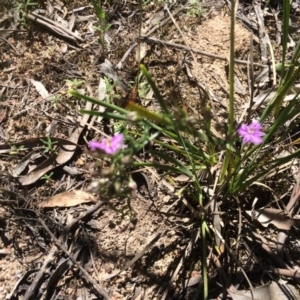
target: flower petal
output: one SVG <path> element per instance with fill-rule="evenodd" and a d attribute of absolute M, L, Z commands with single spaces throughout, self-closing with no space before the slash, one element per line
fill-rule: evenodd
<path fill-rule="evenodd" d="M 263 140 L 260 136 L 254 135 L 252 135 L 250 141 L 252 143 L 255 145 L 258 145 L 262 143 L 263 141 Z"/>
<path fill-rule="evenodd" d="M 251 138 L 251 136 L 249 135 L 245 135 L 243 138 L 242 144 L 243 143 L 244 144 L 250 142 Z"/>
<path fill-rule="evenodd" d="M 244 124 L 243 123 L 237 131 L 237 132 L 243 139 L 242 143 L 244 144 L 250 142 L 254 144 L 255 145 L 261 144 L 263 141 L 262 136 L 266 135 L 265 134 L 265 133 L 261 131 L 261 125 L 259 121 L 255 120 L 253 120 L 251 124 L 248 125 Z"/>
<path fill-rule="evenodd" d="M 124 138 L 122 134 L 117 134 L 113 136 L 110 142 L 111 145 L 118 146 L 118 147 L 122 145 Z"/>
<path fill-rule="evenodd" d="M 98 150 L 102 150 L 104 152 L 109 155 L 113 155 L 115 152 L 121 148 L 123 144 L 124 136 L 121 134 L 117 134 L 110 138 L 102 138 L 100 142 L 92 141 L 90 141 L 88 145 L 92 151 Z"/>
<path fill-rule="evenodd" d="M 250 129 L 254 131 L 260 131 L 261 127 L 261 125 L 257 120 L 253 120 L 251 124 L 249 126 Z"/>
<path fill-rule="evenodd" d="M 88 144 L 89 148 L 93 151 L 97 150 L 98 149 L 102 149 L 103 146 L 101 142 L 94 141 L 90 141 Z"/>
<path fill-rule="evenodd" d="M 243 123 L 237 131 L 239 135 L 243 137 L 243 136 L 248 135 L 248 126 L 244 124 Z"/>
<path fill-rule="evenodd" d="M 257 131 L 255 135 L 260 136 L 264 136 L 266 134 L 263 132 L 259 131 L 258 133 Z"/>

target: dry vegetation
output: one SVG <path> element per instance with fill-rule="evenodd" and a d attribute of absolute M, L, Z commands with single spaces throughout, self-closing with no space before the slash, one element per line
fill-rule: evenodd
<path fill-rule="evenodd" d="M 138 72 L 135 45 L 139 33 L 140 17 L 138 1 L 108 1 L 104 6 L 109 27 L 104 36 L 92 26 L 101 26 L 90 1 L 41 1 L 34 9 L 30 7 L 28 18 L 15 8 L 18 1 L 1 1 L 0 8 L 0 275 L 0 299 L 121 299 L 201 299 L 202 288 L 201 249 L 198 214 L 199 207 L 180 191 L 190 184 L 184 177 L 163 174 L 150 168 L 132 176 L 138 185 L 138 194 L 131 202 L 132 211 L 122 202 L 115 199 L 110 202 L 119 212 L 113 210 L 97 196 L 88 191 L 89 186 L 98 176 L 94 169 L 96 159 L 87 149 L 87 141 L 99 138 L 103 133 L 112 134 L 114 126 L 110 121 L 79 114 L 79 109 L 90 108 L 87 104 L 67 95 L 70 87 L 97 98 L 104 95 L 99 86 L 107 76 L 112 84 L 116 79 L 116 86 L 109 95 L 121 106 L 128 98 Z M 267 178 L 268 188 L 258 186 L 227 203 L 218 203 L 218 214 L 210 215 L 210 221 L 219 231 L 224 240 L 215 234 L 221 250 L 219 254 L 213 250 L 214 244 L 210 240 L 207 246 L 209 258 L 209 293 L 211 299 L 245 299 L 245 292 L 251 300 L 251 289 L 255 299 L 299 299 L 298 289 L 299 235 L 297 221 L 267 215 L 266 219 L 255 222 L 247 213 L 256 198 L 255 208 L 280 205 L 297 205 L 299 180 L 296 163 Z M 222 125 L 226 120 L 228 104 L 228 68 L 230 17 L 229 3 L 224 1 L 202 2 L 202 15 L 192 17 L 186 1 L 177 0 L 168 6 L 175 21 L 170 19 L 164 3 L 149 1 L 142 6 L 142 30 L 141 59 L 155 80 L 167 104 L 171 107 L 178 104 L 192 116 L 198 116 L 205 91 L 209 91 L 216 134 L 222 135 Z M 271 2 L 261 18 L 265 2 L 256 6 L 243 0 L 239 6 L 236 28 L 235 47 L 236 104 L 237 120 L 241 117 L 250 98 L 247 67 L 252 35 L 256 78 L 255 96 L 271 87 L 273 78 L 267 62 L 271 59 L 269 52 L 264 52 L 262 33 L 268 33 L 276 58 L 280 59 L 280 4 Z M 140 82 L 140 100 L 142 105 L 155 110 L 158 104 L 146 82 Z M 299 11 L 295 4 L 290 42 L 297 41 Z M 156 157 L 149 157 L 146 152 L 140 154 L 137 159 L 155 161 Z M 285 291 L 278 288 L 283 282 Z"/>

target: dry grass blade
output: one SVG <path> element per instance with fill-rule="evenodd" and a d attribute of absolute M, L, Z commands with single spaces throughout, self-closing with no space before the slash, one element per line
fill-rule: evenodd
<path fill-rule="evenodd" d="M 27 18 L 44 26 L 51 30 L 57 34 L 63 37 L 71 40 L 75 42 L 79 41 L 80 42 L 84 42 L 84 39 L 70 30 L 65 28 L 52 20 L 43 16 L 39 15 L 35 13 L 28 13 L 26 16 Z"/>
<path fill-rule="evenodd" d="M 26 293 L 23 299 L 26 300 L 34 299 L 36 297 L 35 292 L 36 294 L 36 290 L 39 286 L 41 280 L 46 271 L 48 264 L 52 262 L 54 258 L 55 254 L 57 250 L 56 246 L 53 246 L 50 250 L 48 255 L 44 261 L 39 271 L 36 275 L 32 283 L 26 292 Z"/>
<path fill-rule="evenodd" d="M 261 52 L 261 56 L 263 63 L 267 63 L 268 59 L 267 50 L 267 35 L 265 30 L 264 21 L 263 12 L 260 5 L 258 4 L 254 5 L 254 7 L 256 13 L 258 22 L 259 35 Z"/>
<path fill-rule="evenodd" d="M 60 250 L 62 250 L 70 259 L 74 265 L 76 265 L 86 279 L 88 281 L 89 281 L 94 289 L 98 294 L 98 296 L 106 300 L 110 299 L 105 289 L 100 286 L 88 273 L 82 266 L 78 264 L 76 260 L 69 252 L 54 235 L 42 219 L 39 216 L 38 220 L 39 222 L 47 232 L 50 236 L 52 240 Z"/>
<path fill-rule="evenodd" d="M 123 65 L 125 62 L 130 53 L 134 48 L 138 46 L 138 44 L 137 42 L 131 45 L 131 46 L 126 52 L 123 56 L 119 63 L 117 65 L 117 69 L 122 69 Z M 145 36 L 147 37 L 154 33 L 157 30 L 161 28 L 172 19 L 169 17 L 167 18 L 166 18 L 161 22 L 157 25 L 150 29 Z M 172 14 L 173 18 L 174 17 L 187 8 L 185 7 L 181 7 Z M 141 38 L 140 36 L 139 38 Z"/>
<path fill-rule="evenodd" d="M 169 283 L 162 296 L 161 299 L 162 300 L 166 299 L 168 295 L 171 286 L 172 286 L 175 279 L 183 266 L 184 260 L 186 260 L 190 255 L 193 247 L 197 241 L 199 237 L 200 233 L 200 230 L 198 230 L 188 244 L 185 250 L 184 255 L 181 259 L 169 282 Z M 191 278 L 186 281 L 187 285 L 192 285 L 192 280 L 193 278 Z M 201 276 L 200 276 L 198 277 L 197 278 L 197 283 L 201 280 Z M 193 282 L 193 284 L 196 284 L 194 278 Z"/>
<path fill-rule="evenodd" d="M 149 243 L 139 252 L 138 253 L 128 264 L 119 271 L 115 273 L 104 278 L 103 277 L 103 281 L 110 279 L 118 275 L 122 272 L 126 270 L 131 266 L 145 254 L 161 237 L 164 236 L 167 231 L 166 230 L 155 234 L 149 238 Z"/>
<path fill-rule="evenodd" d="M 253 217 L 257 219 L 264 227 L 266 227 L 270 224 L 272 224 L 276 227 L 281 230 L 290 230 L 291 228 L 295 223 L 293 220 L 289 219 L 285 212 L 283 210 L 271 208 L 263 208 L 251 211 L 246 211 L 248 215 Z"/>
<path fill-rule="evenodd" d="M 248 147 L 241 147 L 234 134 L 240 124 L 259 117 L 275 95 L 276 82 L 280 77 L 276 71 L 283 47 L 281 3 L 275 8 L 272 2 L 240 3 L 237 13 L 243 24 L 237 21 L 234 35 L 234 76 L 228 81 L 228 57 L 230 46 L 230 5 L 230 1 L 150 1 L 94 1 L 102 4 L 97 12 L 89 0 L 68 2 L 64 5 L 50 1 L 25 8 L 24 1 L 5 0 L 0 16 L 0 47 L 4 48 L 0 67 L 0 193 L 1 253 L 7 256 L 0 261 L 0 299 L 22 297 L 38 300 L 63 296 L 86 299 L 93 297 L 110 299 L 178 299 L 184 297 L 190 299 L 230 297 L 226 289 L 232 284 L 251 300 L 251 290 L 255 298 L 266 299 L 268 292 L 259 297 L 256 289 L 284 275 L 296 286 L 300 281 L 297 269 L 288 269 L 298 265 L 297 223 L 300 179 L 291 174 L 299 164 L 298 157 L 254 182 L 246 192 L 230 193 L 231 184 L 239 177 L 239 158 Z M 135 121 L 130 111 L 127 120 L 117 120 L 116 111 L 97 105 L 86 107 L 82 99 L 74 98 L 67 92 L 69 88 L 107 103 L 121 105 L 135 99 L 143 108 L 161 113 L 158 98 L 137 66 L 142 60 L 174 120 L 184 121 L 200 133 L 204 125 L 207 133 L 225 142 L 211 147 L 191 135 L 181 137 L 194 144 L 195 159 L 190 159 L 180 151 L 176 155 L 172 133 L 167 140 L 162 131 L 174 132 L 171 126 L 160 129 L 150 128 L 141 120 Z M 124 134 L 126 147 L 114 157 L 82 150 L 89 141 L 109 138 L 117 133 Z M 270 144 L 258 151 L 258 157 L 267 152 L 262 168 L 296 149 L 297 139 L 286 144 L 278 130 Z M 156 151 L 177 159 L 180 164 L 195 172 L 195 176 L 177 176 L 176 170 L 167 173 L 158 167 L 169 163 L 157 156 Z M 270 216 L 256 211 L 267 219 L 262 221 L 266 227 L 245 215 L 245 209 L 251 209 L 252 198 L 258 198 L 256 207 L 283 208 Z M 238 80 L 240 89 L 235 88 L 233 135 L 228 137 L 229 82 Z M 289 41 L 298 41 L 300 5 L 292 0 Z M 128 198 L 128 203 L 113 193 L 118 186 L 127 193 L 128 179 L 135 179 L 133 171 L 141 174 L 137 189 Z M 105 182 L 103 175 L 110 166 L 113 174 L 107 181 L 113 187 L 99 196 L 83 192 L 90 186 L 96 191 Z M 221 169 L 226 147 L 234 156 L 229 162 L 230 177 L 223 182 Z M 207 222 L 207 231 L 191 246 L 202 215 Z M 287 106 L 300 89 L 298 82 L 287 91 L 283 106 Z M 82 119 L 78 112 L 82 108 L 106 113 L 102 117 L 85 115 Z M 272 117 L 265 119 L 263 126 L 266 133 L 275 122 Z M 294 46 L 289 42 L 286 63 L 290 64 Z M 52 248 L 56 249 L 53 260 L 44 268 Z M 36 218 L 35 210 L 44 212 L 43 223 Z M 38 270 L 26 271 L 32 263 L 42 267 Z M 115 174 L 125 175 L 114 186 Z M 199 272 L 201 258 L 208 266 Z M 203 160 L 198 154 L 201 150 L 207 152 Z M 118 166 L 124 166 L 126 172 L 118 173 Z M 208 280 L 208 296 L 203 288 Z M 295 113 L 293 120 L 299 123 L 299 116 Z M 258 279 L 257 271 L 267 275 Z M 84 246 L 76 257 L 79 244 Z M 99 291 L 94 293 L 89 282 Z M 127 152 L 130 159 L 121 158 Z M 136 165 L 127 168 L 129 161 Z M 294 191 L 288 200 L 295 180 Z M 248 168 L 248 160 L 241 168 Z M 87 273 L 77 268 L 78 263 Z M 41 228 L 45 222 L 49 229 Z M 296 60 L 295 69 L 300 69 Z"/>

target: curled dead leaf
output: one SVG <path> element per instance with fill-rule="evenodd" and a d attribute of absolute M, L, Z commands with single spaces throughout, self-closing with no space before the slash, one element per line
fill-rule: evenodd
<path fill-rule="evenodd" d="M 281 280 L 277 281 L 278 282 L 273 281 L 268 284 L 260 286 L 252 290 L 253 296 L 249 290 L 236 290 L 232 285 L 228 290 L 229 295 L 231 296 L 233 300 L 250 300 L 254 299 L 273 300 L 299 300 L 299 293 L 295 287 L 289 284 L 287 284 Z"/>
<path fill-rule="evenodd" d="M 174 181 L 179 182 L 186 182 L 191 181 L 190 177 L 189 177 L 186 175 L 182 174 L 174 178 Z"/>
<path fill-rule="evenodd" d="M 84 191 L 78 190 L 75 190 L 66 192 L 54 195 L 49 198 L 45 201 L 42 202 L 37 205 L 42 208 L 59 207 L 70 207 L 85 203 L 90 203 L 88 202 L 96 203 L 97 201 L 96 197 L 89 193 Z"/>
<path fill-rule="evenodd" d="M 258 221 L 265 227 L 266 227 L 270 224 L 272 224 L 277 228 L 281 230 L 290 230 L 293 225 L 294 225 L 294 221 L 289 218 L 284 211 L 283 211 L 279 209 L 269 208 L 262 208 L 256 210 L 250 211 L 246 211 L 249 216 L 254 217 Z"/>
<path fill-rule="evenodd" d="M 77 147 L 77 143 L 80 136 L 90 116 L 88 114 L 84 114 L 81 119 L 80 126 L 73 131 L 71 135 L 67 140 L 68 144 L 61 146 L 57 155 L 56 153 L 49 157 L 48 159 L 38 166 L 28 174 L 19 178 L 20 184 L 25 185 L 29 185 L 34 183 L 38 180 L 45 174 L 49 172 L 57 167 L 62 165 L 69 161 L 73 156 Z M 92 107 L 92 103 L 88 102 L 87 101 L 85 109 L 89 111 Z M 51 140 L 55 140 L 52 137 Z M 0 149 L 1 151 L 1 144 Z"/>

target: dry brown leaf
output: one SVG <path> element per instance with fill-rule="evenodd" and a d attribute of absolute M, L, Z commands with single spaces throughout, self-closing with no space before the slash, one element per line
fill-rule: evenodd
<path fill-rule="evenodd" d="M 173 177 L 174 181 L 180 182 L 184 182 L 191 181 L 190 179 L 191 178 L 186 175 L 182 174 L 178 176 L 174 178 Z"/>
<path fill-rule="evenodd" d="M 264 227 L 266 227 L 270 224 L 272 224 L 277 228 L 281 230 L 290 230 L 293 225 L 294 225 L 294 221 L 289 218 L 284 211 L 280 210 L 281 209 L 267 208 L 262 208 L 256 210 L 250 211 L 246 211 L 249 216 L 253 217 L 259 221 Z"/>
<path fill-rule="evenodd" d="M 228 290 L 229 295 L 231 296 L 233 300 L 251 300 L 253 299 L 250 291 L 248 290 L 236 290 L 232 285 Z M 269 286 L 268 284 L 259 287 L 253 290 L 253 293 L 254 299 L 272 300 L 271 299 L 269 295 Z"/>
<path fill-rule="evenodd" d="M 87 203 L 91 202 L 96 203 L 97 201 L 96 197 L 91 194 L 84 191 L 78 190 L 72 190 L 74 191 L 65 192 L 52 196 L 48 199 L 38 204 L 38 206 L 42 208 L 59 207 L 70 207 L 85 203 Z"/>
<path fill-rule="evenodd" d="M 278 282 L 272 281 L 269 288 L 270 292 L 270 298 L 273 300 L 299 300 L 300 298 L 299 293 L 295 287 L 294 285 L 288 284 L 284 282 Z"/>
<path fill-rule="evenodd" d="M 270 284 L 267 284 L 254 289 L 253 290 L 253 296 L 255 300 L 261 299 L 266 300 L 299 300 L 299 294 L 295 287 L 291 285 L 285 283 L 277 282 L 272 281 Z M 250 290 L 236 290 L 232 285 L 228 290 L 229 295 L 231 296 L 233 300 L 253 300 Z"/>
<path fill-rule="evenodd" d="M 43 156 L 42 155 L 41 153 L 32 151 L 27 155 L 13 168 L 12 172 L 12 176 L 15 177 L 19 176 L 26 168 L 30 162 L 34 161 L 39 158 Z"/>
<path fill-rule="evenodd" d="M 58 155 L 55 154 L 27 175 L 19 178 L 19 182 L 23 185 L 29 185 L 34 183 L 38 180 L 45 174 L 55 168 L 64 164 L 70 160 L 74 154 L 76 149 L 78 140 L 90 116 L 88 114 L 84 114 L 81 119 L 80 126 L 76 128 L 68 139 L 69 145 L 65 145 L 59 149 Z M 87 102 L 85 109 L 90 110 L 92 106 L 91 102 Z"/>

